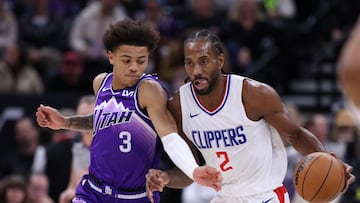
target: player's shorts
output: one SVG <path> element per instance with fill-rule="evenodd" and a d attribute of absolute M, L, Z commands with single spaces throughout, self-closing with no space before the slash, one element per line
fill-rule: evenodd
<path fill-rule="evenodd" d="M 287 189 L 283 186 L 280 187 L 275 189 L 275 190 L 260 194 L 256 195 L 236 197 L 237 196 L 229 195 L 229 196 L 217 194 L 211 202 L 212 203 L 263 203 L 290 203 L 290 201 Z"/>
<path fill-rule="evenodd" d="M 150 201 L 146 195 L 146 191 L 145 190 L 137 192 L 119 192 L 107 186 L 101 185 L 98 184 L 94 181 L 86 174 L 82 179 L 76 190 L 75 196 L 72 201 L 72 203 L 130 203 L 150 203 Z M 160 196 L 158 192 L 154 192 L 153 196 L 155 203 L 160 203 Z"/>

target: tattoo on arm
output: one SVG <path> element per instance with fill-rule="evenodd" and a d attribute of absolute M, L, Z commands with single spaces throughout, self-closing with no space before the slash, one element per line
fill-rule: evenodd
<path fill-rule="evenodd" d="M 70 117 L 69 120 L 67 127 L 69 129 L 80 131 L 92 131 L 93 129 L 93 114 L 89 114 L 91 115 L 82 116 L 78 116 Z"/>

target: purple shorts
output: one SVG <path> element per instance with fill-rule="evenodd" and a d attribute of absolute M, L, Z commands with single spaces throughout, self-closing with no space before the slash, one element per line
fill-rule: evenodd
<path fill-rule="evenodd" d="M 142 191 L 139 193 L 129 193 L 125 194 L 121 193 L 116 194 L 110 193 L 107 188 L 102 188 L 98 185 L 89 179 L 88 175 L 85 175 L 77 187 L 76 191 L 75 196 L 72 201 L 72 203 L 150 203 L 150 201 L 146 195 L 146 191 Z M 160 197 L 159 192 L 154 192 L 153 196 L 155 203 L 160 203 Z"/>

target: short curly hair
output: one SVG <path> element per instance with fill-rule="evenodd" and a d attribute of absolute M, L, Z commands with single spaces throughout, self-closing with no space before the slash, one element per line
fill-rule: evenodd
<path fill-rule="evenodd" d="M 160 36 L 158 32 L 149 22 L 133 20 L 127 18 L 110 25 L 103 35 L 103 43 L 106 51 L 113 51 L 122 45 L 126 45 L 143 46 L 147 47 L 150 52 L 156 49 L 158 43 L 160 39 Z"/>

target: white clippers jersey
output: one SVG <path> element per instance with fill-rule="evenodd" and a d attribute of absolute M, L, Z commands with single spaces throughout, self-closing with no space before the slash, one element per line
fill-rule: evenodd
<path fill-rule="evenodd" d="M 259 121 L 252 121 L 247 118 L 242 101 L 242 89 L 244 77 L 229 74 L 227 77 L 227 83 L 224 97 L 221 104 L 213 111 L 209 111 L 202 106 L 197 99 L 191 83 L 187 83 L 180 88 L 180 97 L 182 116 L 183 130 L 189 139 L 194 143 L 204 156 L 207 165 L 214 167 L 222 171 L 223 180 L 222 189 L 218 194 L 236 196 L 246 196 L 258 194 L 273 190 L 282 184 L 287 168 L 287 157 L 284 145 L 277 131 L 262 119 Z"/>

